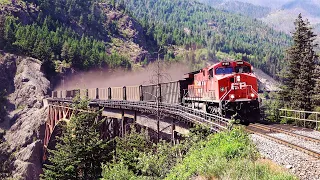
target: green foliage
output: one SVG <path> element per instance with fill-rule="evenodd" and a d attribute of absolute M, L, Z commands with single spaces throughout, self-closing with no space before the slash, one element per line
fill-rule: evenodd
<path fill-rule="evenodd" d="M 287 52 L 288 69 L 283 78 L 284 84 L 282 95 L 288 103 L 290 107 L 294 109 L 301 110 L 311 111 L 313 107 L 312 100 L 316 92 L 316 80 L 320 77 L 316 71 L 317 56 L 314 49 L 317 45 L 314 42 L 316 36 L 313 32 L 309 22 L 303 20 L 300 13 L 295 22 L 295 31 L 293 34 L 294 43 Z"/>
<path fill-rule="evenodd" d="M 295 179 L 295 178 L 285 173 L 274 172 L 269 168 L 264 165 L 256 165 L 255 162 L 258 156 L 255 148 L 244 131 L 240 129 L 235 129 L 230 132 L 225 132 L 210 136 L 207 141 L 203 141 L 199 143 L 190 151 L 182 162 L 176 165 L 166 179 L 189 179 L 193 176 L 200 175 L 205 176 L 209 178 L 226 179 Z"/>
<path fill-rule="evenodd" d="M 0 15 L 0 49 L 3 49 L 5 44 L 4 36 L 5 24 L 5 17 L 2 15 Z"/>
<path fill-rule="evenodd" d="M 27 2 L 32 3 L 38 6 L 40 11 L 37 21 L 44 24 L 48 23 L 53 27 L 55 27 L 54 24 L 50 24 L 52 22 L 57 22 L 66 26 L 71 28 L 71 26 L 82 29 L 87 36 L 93 36 L 97 38 L 101 38 L 107 34 L 106 29 L 103 25 L 103 22 L 106 21 L 106 17 L 99 12 L 98 5 L 96 0 L 67 0 L 63 1 L 59 0 L 24 0 Z M 46 20 L 48 17 L 53 20 L 51 22 Z"/>
<path fill-rule="evenodd" d="M 179 143 L 174 145 L 165 141 L 161 141 L 157 144 L 153 144 L 144 130 L 138 133 L 133 126 L 130 133 L 124 138 L 116 138 L 115 142 L 116 146 L 114 161 L 107 163 L 103 165 L 103 174 L 102 172 L 103 179 L 164 179 L 177 162 L 181 161 L 189 150 L 195 143 L 205 139 L 209 132 L 206 128 L 197 127 L 193 129 L 189 136 Z"/>
<path fill-rule="evenodd" d="M 282 48 L 289 45 L 290 39 L 287 35 L 275 31 L 260 21 L 242 16 L 219 11 L 200 3 L 194 1 L 180 0 L 173 1 L 169 0 L 151 0 L 146 3 L 144 0 L 118 0 L 117 2 L 123 6 L 135 16 L 147 30 L 147 34 L 153 37 L 159 45 L 166 44 L 182 45 L 188 50 L 200 49 L 206 47 L 215 54 L 220 51 L 229 54 L 241 54 L 242 60 L 249 60 L 254 66 L 262 69 L 269 74 L 274 75 L 284 67 L 283 61 Z"/>
<path fill-rule="evenodd" d="M 101 180 L 136 180 L 140 179 L 131 171 L 129 169 L 122 160 L 121 162 L 106 165 L 102 165 L 102 169 L 103 169 L 102 173 L 102 177 Z"/>
<path fill-rule="evenodd" d="M 80 69 L 87 69 L 91 67 L 95 67 L 108 66 L 112 68 L 119 67 L 130 68 L 131 65 L 128 59 L 115 53 L 108 55 L 105 53 L 106 48 L 104 42 L 87 37 L 83 35 L 80 37 L 77 33 L 70 29 L 61 27 L 56 23 L 57 28 L 51 31 L 48 27 L 48 23 L 44 23 L 41 27 L 36 23 L 29 25 L 18 24 L 11 18 L 7 18 L 6 28 L 7 30 L 7 34 L 12 34 L 12 39 L 6 38 L 6 50 L 11 50 L 15 49 L 20 51 L 22 53 L 39 59 L 48 62 L 55 60 L 64 60 L 68 63 L 71 63 L 73 67 Z M 46 18 L 45 22 L 51 21 L 50 18 Z M 10 37 L 8 35 L 4 37 Z"/>
<path fill-rule="evenodd" d="M 115 140 L 116 144 L 116 154 L 114 158 L 117 162 L 123 162 L 125 166 L 126 166 L 132 171 L 136 174 L 139 173 L 138 162 L 139 162 L 138 158 L 141 152 L 145 152 L 147 153 L 152 151 L 153 144 L 152 143 L 149 138 L 147 134 L 143 131 L 140 133 L 136 132 L 135 128 L 133 127 L 132 126 L 131 131 L 131 132 L 124 137 L 122 138 L 117 137 Z"/>
<path fill-rule="evenodd" d="M 52 61 L 58 60 L 62 61 L 64 60 L 75 68 L 85 70 L 94 67 L 102 67 L 117 68 L 115 67 L 132 68 L 129 59 L 114 52 L 108 55 L 106 51 L 106 42 L 109 38 L 109 29 L 112 30 L 111 25 L 107 23 L 106 18 L 99 8 L 95 0 L 86 1 L 80 0 L 69 0 L 62 2 L 59 0 L 46 0 L 42 1 L 34 0 L 26 0 L 26 2 L 35 4 L 39 9 L 38 18 L 32 23 L 25 25 L 20 20 L 10 16 L 0 17 L 0 48 L 10 52 L 17 53 L 18 52 L 22 54 L 37 58 L 45 62 L 45 72 L 49 72 L 55 70 Z M 76 23 L 81 21 L 81 23 Z"/>
<path fill-rule="evenodd" d="M 142 177 L 148 177 L 154 179 L 163 179 L 169 174 L 171 170 L 177 163 L 178 162 L 180 162 L 189 150 L 193 144 L 192 145 L 192 141 L 187 141 L 187 140 L 179 144 L 173 145 L 164 141 L 162 141 L 155 146 L 154 145 L 154 150 L 153 152 L 143 153 L 140 154 L 139 159 L 138 167 L 141 171 Z"/>
<path fill-rule="evenodd" d="M 151 145 L 148 138 L 144 136 L 146 132 L 138 133 L 133 129 L 128 136 L 131 138 L 118 138 L 116 142 L 117 146 L 114 161 L 102 165 L 102 176 L 104 180 L 111 179 L 170 179 L 189 179 L 195 175 L 199 175 L 221 179 L 236 179 L 295 179 L 286 173 L 276 172 L 268 166 L 261 163 L 256 162 L 258 155 L 254 146 L 243 129 L 237 128 L 229 132 L 223 132 L 215 135 L 209 134 L 209 129 L 200 127 L 196 127 L 191 130 L 191 134 L 178 144 L 173 145 L 164 141 Z"/>
<path fill-rule="evenodd" d="M 279 120 L 279 109 L 283 107 L 281 101 L 280 101 L 277 99 L 269 99 L 264 101 L 264 107 L 263 107 L 265 118 L 263 118 L 267 121 L 274 122 L 278 122 Z"/>
<path fill-rule="evenodd" d="M 270 13 L 271 9 L 272 8 L 267 7 L 259 6 L 248 3 L 237 1 L 233 1 L 213 0 L 199 0 L 199 2 L 205 3 L 215 8 L 227 11 L 234 13 L 245 15 L 249 17 L 260 18 L 262 18 L 266 16 Z"/>
<path fill-rule="evenodd" d="M 45 165 L 43 179 L 96 179 L 100 177 L 102 171 L 101 164 L 111 160 L 111 154 L 113 147 L 110 142 L 101 139 L 99 131 L 99 127 L 103 121 L 97 121 L 98 113 L 79 112 L 72 117 L 66 128 L 66 130 L 58 142 L 55 150 L 50 150 L 49 163 Z M 88 107 L 87 101 L 82 101 L 73 108 L 84 109 Z"/>

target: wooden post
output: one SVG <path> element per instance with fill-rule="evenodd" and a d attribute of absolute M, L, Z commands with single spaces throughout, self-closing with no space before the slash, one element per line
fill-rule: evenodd
<path fill-rule="evenodd" d="M 137 113 L 138 112 L 134 111 L 134 120 L 133 118 L 135 124 L 137 121 Z"/>
<path fill-rule="evenodd" d="M 112 138 L 115 138 L 117 135 L 117 127 L 118 129 L 117 123 L 117 119 L 116 118 L 112 118 L 111 117 L 112 121 L 113 134 Z"/>

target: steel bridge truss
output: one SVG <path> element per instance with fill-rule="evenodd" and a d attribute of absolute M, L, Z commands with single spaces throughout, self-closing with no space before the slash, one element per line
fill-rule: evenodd
<path fill-rule="evenodd" d="M 172 104 L 157 102 L 136 101 L 116 100 L 91 100 L 89 103 L 89 110 L 72 109 L 72 104 L 75 102 L 71 99 L 61 98 L 49 98 L 48 101 L 49 105 L 48 118 L 46 122 L 46 126 L 44 142 L 44 161 L 46 158 L 46 152 L 51 138 L 54 131 L 56 127 L 60 121 L 68 121 L 74 113 L 81 112 L 93 113 L 101 109 L 108 108 L 112 109 L 127 110 L 144 113 L 163 116 L 172 118 L 176 120 L 194 124 L 202 125 L 210 128 L 212 131 L 217 132 L 221 131 L 228 130 L 230 126 L 230 119 L 224 118 L 220 116 L 207 113 L 196 109 L 190 108 L 177 104 Z"/>

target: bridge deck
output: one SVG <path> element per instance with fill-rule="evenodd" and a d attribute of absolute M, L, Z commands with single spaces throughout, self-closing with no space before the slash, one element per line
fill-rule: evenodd
<path fill-rule="evenodd" d="M 91 106 L 97 106 L 101 108 L 103 107 L 116 109 L 135 110 L 135 111 L 151 113 L 156 115 L 158 112 L 174 118 L 180 120 L 203 125 L 210 127 L 213 130 L 217 132 L 228 129 L 228 126 L 231 120 L 220 116 L 211 114 L 195 109 L 190 108 L 176 104 L 159 103 L 155 102 L 137 101 L 113 100 L 91 100 L 89 104 Z M 73 103 L 72 99 L 58 98 L 49 98 L 48 101 L 52 103 L 72 104 Z"/>

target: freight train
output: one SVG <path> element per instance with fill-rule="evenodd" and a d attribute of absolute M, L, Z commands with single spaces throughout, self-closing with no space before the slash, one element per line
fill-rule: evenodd
<path fill-rule="evenodd" d="M 144 101 L 158 101 L 163 103 L 180 104 L 188 107 L 198 109 L 210 113 L 228 117 L 235 115 L 243 121 L 247 121 L 258 116 L 259 116 L 259 105 L 258 82 L 256 77 L 253 72 L 253 67 L 247 62 L 238 59 L 237 61 L 221 62 L 215 64 L 197 71 L 185 74 L 183 80 L 152 85 L 142 85 L 122 87 L 116 87 L 75 90 L 52 91 L 52 98 L 73 98 L 78 94 L 82 97 L 86 97 L 90 99 L 109 100 Z"/>

